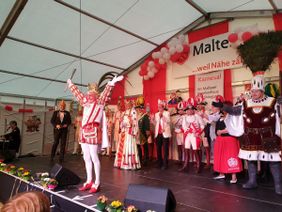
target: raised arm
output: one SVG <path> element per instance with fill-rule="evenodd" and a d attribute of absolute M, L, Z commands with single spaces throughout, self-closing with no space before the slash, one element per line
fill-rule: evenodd
<path fill-rule="evenodd" d="M 84 94 L 80 91 L 76 85 L 72 83 L 72 82 L 69 78 L 67 81 L 69 90 L 71 91 L 81 105 L 83 105 Z"/>

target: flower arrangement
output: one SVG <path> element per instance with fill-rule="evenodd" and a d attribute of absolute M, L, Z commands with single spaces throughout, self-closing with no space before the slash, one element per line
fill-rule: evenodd
<path fill-rule="evenodd" d="M 22 176 L 24 172 L 24 168 L 22 167 L 21 167 L 17 169 L 17 175 L 18 177 L 22 177 Z"/>
<path fill-rule="evenodd" d="M 42 182 L 45 178 L 49 178 L 49 173 L 47 172 L 43 172 L 45 173 L 40 173 L 40 178 Z"/>
<path fill-rule="evenodd" d="M 4 171 L 9 173 L 10 174 L 14 175 L 15 174 L 17 173 L 17 170 L 15 165 L 10 164 L 6 166 L 5 167 Z"/>
<path fill-rule="evenodd" d="M 108 207 L 108 212 L 122 212 L 123 206 L 121 202 L 117 200 L 113 201 L 112 201 L 110 205 Z"/>
<path fill-rule="evenodd" d="M 7 165 L 5 163 L 1 162 L 0 163 L 0 171 L 4 171 L 5 170 Z"/>
<path fill-rule="evenodd" d="M 137 212 L 138 210 L 135 206 L 131 205 L 130 205 L 126 208 L 126 212 Z"/>
<path fill-rule="evenodd" d="M 29 181 L 31 178 L 31 172 L 27 170 L 24 170 L 21 177 L 23 177 L 21 178 L 27 181 Z"/>
<path fill-rule="evenodd" d="M 102 195 L 98 197 L 97 200 L 97 209 L 101 210 L 102 211 L 106 208 L 108 199 L 105 195 Z"/>
<path fill-rule="evenodd" d="M 55 189 L 57 187 L 58 183 L 58 181 L 52 178 L 49 178 L 49 181 L 47 181 L 47 187 L 51 190 Z"/>

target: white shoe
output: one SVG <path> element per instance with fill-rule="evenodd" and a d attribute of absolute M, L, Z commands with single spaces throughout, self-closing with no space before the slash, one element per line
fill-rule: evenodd
<path fill-rule="evenodd" d="M 225 178 L 225 175 L 219 175 L 213 178 L 214 179 L 216 180 L 223 179 Z"/>
<path fill-rule="evenodd" d="M 230 180 L 231 185 L 232 184 L 236 184 L 237 183 L 237 179 L 235 180 Z"/>

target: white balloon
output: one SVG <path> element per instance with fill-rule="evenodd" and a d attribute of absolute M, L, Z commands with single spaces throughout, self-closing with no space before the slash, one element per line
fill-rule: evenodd
<path fill-rule="evenodd" d="M 167 44 L 167 45 L 169 49 L 174 46 L 174 43 L 171 41 L 170 40 Z"/>
<path fill-rule="evenodd" d="M 166 61 L 162 58 L 159 59 L 159 64 L 164 64 L 165 62 Z"/>
<path fill-rule="evenodd" d="M 161 49 L 161 53 L 164 54 L 167 52 L 167 48 L 163 47 Z"/>
<path fill-rule="evenodd" d="M 160 52 L 156 52 L 155 55 L 156 59 L 160 58 L 161 57 L 161 53 Z"/>
<path fill-rule="evenodd" d="M 154 69 L 153 67 L 151 71 L 155 73 L 159 72 L 158 71 L 158 69 L 154 67 Z"/>
<path fill-rule="evenodd" d="M 149 61 L 148 66 L 150 67 L 154 67 L 154 62 L 153 61 Z"/>
<path fill-rule="evenodd" d="M 157 59 L 156 54 L 156 52 L 153 52 L 152 54 L 152 58 L 155 59 Z"/>
<path fill-rule="evenodd" d="M 169 60 L 170 58 L 170 54 L 169 53 L 165 53 L 163 56 L 163 57 L 165 60 Z"/>
<path fill-rule="evenodd" d="M 173 40 L 171 40 L 174 45 L 176 45 L 178 43 L 178 39 L 175 37 L 173 38 L 171 39 Z"/>
<path fill-rule="evenodd" d="M 142 78 L 145 80 L 149 80 L 149 76 L 147 75 L 146 75 Z"/>
<path fill-rule="evenodd" d="M 170 47 L 169 51 L 170 55 L 172 55 L 176 52 L 176 48 L 173 46 L 171 47 Z"/>
<path fill-rule="evenodd" d="M 179 43 L 176 47 L 176 51 L 179 53 L 181 53 L 183 50 L 183 46 L 180 44 Z"/>
<path fill-rule="evenodd" d="M 185 40 L 185 36 L 182 34 L 180 35 L 179 35 L 178 39 L 180 40 L 182 44 L 183 44 Z"/>
<path fill-rule="evenodd" d="M 147 66 L 147 70 L 146 68 L 147 72 L 151 71 L 151 67 Z"/>

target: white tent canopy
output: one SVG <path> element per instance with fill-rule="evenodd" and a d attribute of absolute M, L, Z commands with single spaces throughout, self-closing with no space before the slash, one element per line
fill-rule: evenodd
<path fill-rule="evenodd" d="M 70 92 L 64 92 L 65 82 L 70 76 L 74 69 L 78 69 L 72 81 L 84 85 L 93 81 L 97 82 L 103 74 L 112 71 L 120 73 L 130 71 L 135 64 L 151 51 L 176 34 L 190 30 L 207 19 L 218 18 L 228 18 L 234 16 L 255 16 L 270 15 L 282 9 L 282 0 L 276 0 L 173 0 L 0 0 L 0 16 L 1 36 L 4 40 L 0 48 L 0 93 L 47 98 L 70 98 Z M 12 25 L 7 35 L 3 34 L 4 26 L 7 18 L 15 3 L 26 5 Z"/>

